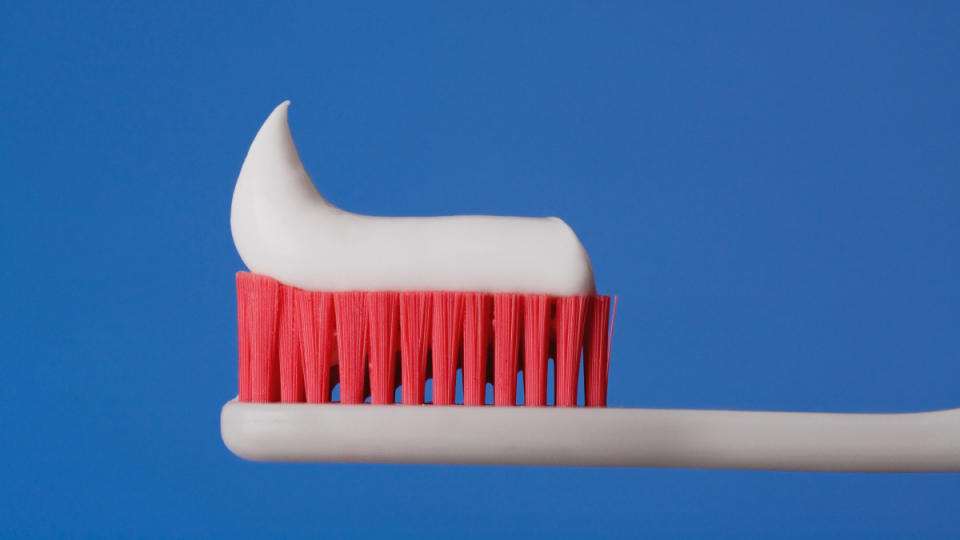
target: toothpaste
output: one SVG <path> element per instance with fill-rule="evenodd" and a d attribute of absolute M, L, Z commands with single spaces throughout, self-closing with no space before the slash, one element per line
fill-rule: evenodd
<path fill-rule="evenodd" d="M 238 253 L 251 272 L 266 275 L 290 286 L 317 291 L 374 290 L 391 291 L 431 290 L 542 294 L 561 296 L 595 294 L 595 285 L 589 256 L 572 229 L 561 219 L 489 216 L 481 215 L 432 217 L 374 217 L 347 212 L 330 204 L 318 191 L 303 167 L 290 132 L 287 116 L 288 101 L 277 106 L 259 130 L 249 150 L 236 183 L 231 210 L 231 229 Z"/>

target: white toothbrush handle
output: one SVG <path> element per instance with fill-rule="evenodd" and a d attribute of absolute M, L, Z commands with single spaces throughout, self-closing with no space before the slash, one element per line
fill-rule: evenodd
<path fill-rule="evenodd" d="M 960 409 L 906 414 L 860 414 L 594 408 L 433 406 L 243 403 L 232 400 L 223 407 L 221 418 L 222 437 L 229 449 L 244 458 L 263 461 L 295 461 L 539 465 L 846 471 L 903 472 L 960 471 Z"/>

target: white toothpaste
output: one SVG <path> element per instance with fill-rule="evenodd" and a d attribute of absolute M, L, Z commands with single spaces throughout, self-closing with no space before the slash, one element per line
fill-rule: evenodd
<path fill-rule="evenodd" d="M 231 228 L 237 250 L 251 272 L 266 275 L 290 286 L 319 291 L 371 290 L 412 291 L 423 290 L 536 293 L 561 296 L 593 294 L 596 290 L 589 256 L 572 229 L 560 219 L 487 216 L 403 217 L 376 217 L 351 213 L 333 206 L 319 192 L 304 169 L 290 133 L 287 117 L 288 101 L 279 105 L 264 122 L 250 147 L 236 183 L 231 210 Z"/>

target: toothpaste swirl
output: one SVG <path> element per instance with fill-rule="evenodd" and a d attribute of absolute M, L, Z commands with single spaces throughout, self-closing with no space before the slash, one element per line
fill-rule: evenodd
<path fill-rule="evenodd" d="M 594 294 L 595 289 L 590 257 L 571 228 L 560 219 L 487 216 L 482 215 L 431 217 L 377 217 L 351 213 L 333 206 L 319 192 L 304 169 L 290 133 L 287 117 L 288 101 L 277 106 L 259 130 L 249 150 L 236 183 L 231 210 L 231 229 L 238 253 L 250 271 L 275 278 L 282 283 L 309 290 L 335 291 L 354 290 L 428 290 L 531 293 L 562 296 Z"/>

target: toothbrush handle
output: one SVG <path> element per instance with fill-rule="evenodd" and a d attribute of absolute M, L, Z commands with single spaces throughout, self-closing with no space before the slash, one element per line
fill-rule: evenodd
<path fill-rule="evenodd" d="M 234 400 L 223 406 L 221 428 L 225 443 L 235 453 L 248 459 L 267 461 L 307 461 L 653 467 L 819 471 L 921 472 L 960 471 L 960 409 L 906 414 L 864 414 L 596 408 L 435 406 L 241 403 Z"/>
<path fill-rule="evenodd" d="M 906 414 L 861 414 L 727 411 L 703 410 L 641 410 L 623 410 L 621 428 L 629 427 L 629 432 L 613 437 L 616 442 L 609 450 L 598 448 L 598 456 L 612 464 L 635 466 L 733 469 L 757 469 L 807 471 L 914 472 L 960 471 L 960 409 Z"/>

